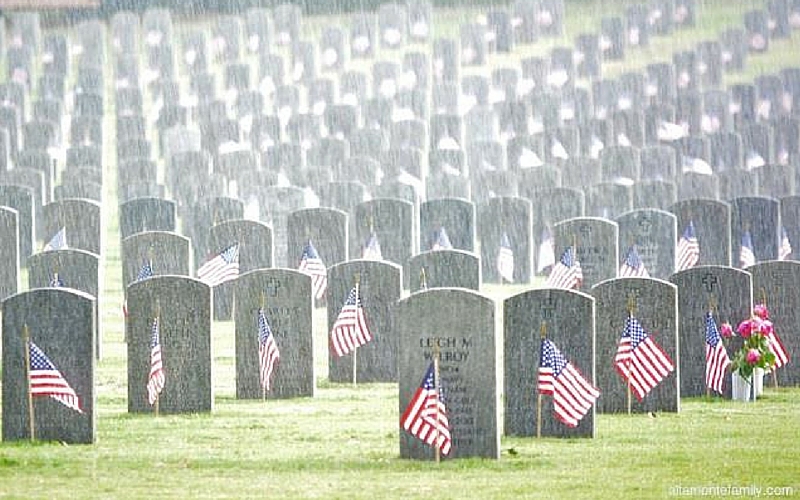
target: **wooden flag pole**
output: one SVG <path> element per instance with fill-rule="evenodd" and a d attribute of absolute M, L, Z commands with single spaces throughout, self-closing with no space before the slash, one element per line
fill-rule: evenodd
<path fill-rule="evenodd" d="M 632 397 L 631 380 L 630 365 L 630 361 L 628 361 L 628 368 L 626 389 L 627 407 L 627 411 L 628 415 L 632 415 Z M 628 299 L 628 318 L 632 318 L 634 314 L 636 307 L 636 302 L 635 298 L 632 294 Z"/>
<path fill-rule="evenodd" d="M 355 346 L 352 353 L 353 354 L 352 371 L 352 382 L 354 387 L 357 387 L 357 358 L 358 348 L 359 347 Z M 360 302 L 360 292 L 359 288 L 360 282 L 360 274 L 356 273 L 354 277 L 356 294 L 356 307 L 358 307 Z"/>
<path fill-rule="evenodd" d="M 435 419 L 436 424 L 435 428 L 436 430 L 434 442 L 434 456 L 436 464 L 440 463 L 441 458 L 440 447 L 439 443 L 440 439 L 439 420 L 440 422 L 439 405 L 438 403 L 441 396 L 441 389 L 439 377 L 439 347 L 437 342 L 434 346 L 433 356 L 434 370 L 434 390 L 436 391 L 437 401 Z"/>
<path fill-rule="evenodd" d="M 537 438 L 541 438 L 542 416 L 542 394 L 537 390 L 537 403 L 536 426 Z M 546 337 L 546 322 L 543 321 L 540 326 L 540 332 L 541 340 L 544 340 Z M 540 351 L 540 359 L 542 353 Z"/>
<path fill-rule="evenodd" d="M 23 330 L 25 371 L 27 394 L 27 403 L 29 415 L 29 434 L 31 442 L 35 441 L 35 419 L 31 379 L 30 374 L 31 370 L 30 365 L 30 335 L 27 323 L 23 325 Z"/>
<path fill-rule="evenodd" d="M 155 317 L 158 322 L 159 330 L 159 343 L 162 343 L 161 340 L 160 308 L 160 301 L 158 298 L 156 301 L 156 312 Z M 160 407 L 159 409 L 160 403 L 160 395 L 161 394 L 157 393 L 154 403 L 154 416 L 159 418 Z M 163 345 L 162 347 L 162 360 L 163 358 Z"/>
<path fill-rule="evenodd" d="M 260 292 L 260 313 L 264 314 L 265 300 L 265 295 L 262 289 Z M 262 402 L 266 402 L 266 386 L 262 381 L 261 386 Z M 259 360 L 259 380 L 261 376 L 260 364 Z M 259 338 L 257 338 L 257 342 L 261 342 Z M 258 322 L 260 318 L 257 318 L 257 322 Z M 257 329 L 258 331 L 258 324 Z M 259 348 L 260 350 L 260 345 Z"/>
<path fill-rule="evenodd" d="M 777 377 L 777 370 L 773 366 L 771 371 L 773 380 L 773 385 L 776 389 L 779 387 Z M 766 309 L 767 306 L 767 298 L 765 288 L 761 287 L 760 290 L 762 303 Z"/>

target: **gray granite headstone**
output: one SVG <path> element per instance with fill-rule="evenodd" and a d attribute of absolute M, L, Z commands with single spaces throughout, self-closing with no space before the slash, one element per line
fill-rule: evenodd
<path fill-rule="evenodd" d="M 213 253 L 210 243 L 210 230 L 215 225 L 230 220 L 242 219 L 244 211 L 243 201 L 229 197 L 214 197 L 197 201 L 192 208 L 183 218 L 183 228 L 182 233 L 191 239 L 194 256 L 194 263 L 198 268 L 204 264 Z"/>
<path fill-rule="evenodd" d="M 678 200 L 700 199 L 703 198 L 712 200 L 716 200 L 720 199 L 720 182 L 719 177 L 712 175 L 708 175 L 695 172 L 687 172 L 678 176 Z"/>
<path fill-rule="evenodd" d="M 36 236 L 35 227 L 36 221 L 35 216 L 33 195 L 30 189 L 24 186 L 8 185 L 0 185 L 0 205 L 12 209 L 16 212 L 16 225 L 17 237 L 13 239 L 18 243 L 18 247 L 15 252 L 19 257 L 19 261 L 22 265 L 30 255 L 34 253 L 34 240 Z"/>
<path fill-rule="evenodd" d="M 474 291 L 444 288 L 415 293 L 396 304 L 393 314 L 395 330 L 399 343 L 398 373 L 399 381 L 399 415 L 404 412 L 438 349 L 441 385 L 449 418 L 452 449 L 449 458 L 481 457 L 498 459 L 500 455 L 499 408 L 498 380 L 499 374 L 494 301 Z M 406 432 L 400 431 L 400 454 L 402 458 L 432 459 L 433 451 L 424 443 Z"/>
<path fill-rule="evenodd" d="M 77 290 L 98 298 L 104 283 L 103 272 L 101 268 L 98 255 L 83 250 L 73 249 L 65 249 L 37 253 L 28 258 L 28 289 L 49 287 L 56 273 L 64 288 L 65 287 Z M 96 355 L 99 360 L 102 356 L 102 349 L 103 330 L 98 308 L 96 320 L 97 324 L 96 330 L 97 336 L 96 344 L 97 350 Z"/>
<path fill-rule="evenodd" d="M 122 240 L 121 246 L 122 280 L 123 289 L 127 290 L 128 285 L 134 281 L 147 260 L 150 264 L 152 275 L 172 275 L 189 276 L 193 268 L 192 263 L 191 241 L 186 237 L 173 232 L 155 231 L 146 231 L 134 234 Z"/>
<path fill-rule="evenodd" d="M 654 209 L 638 209 L 620 215 L 616 220 L 619 230 L 618 248 L 628 248 L 634 244 L 642 261 L 650 276 L 654 278 L 667 279 L 675 270 L 675 257 L 677 237 L 677 224 L 675 214 L 666 211 Z"/>
<path fill-rule="evenodd" d="M 365 317 L 373 339 L 356 350 L 356 382 L 397 382 L 399 346 L 395 320 L 391 315 L 394 305 L 401 297 L 403 285 L 402 270 L 400 266 L 394 263 L 359 259 L 341 263 L 330 267 L 328 271 L 328 281 L 327 334 L 329 338 L 331 329 L 357 278 Z M 353 355 L 349 354 L 339 357 L 329 348 L 328 377 L 331 382 L 353 382 Z"/>
<path fill-rule="evenodd" d="M 677 190 L 674 182 L 663 180 L 644 180 L 634 184 L 632 188 L 633 192 L 633 205 L 634 209 L 643 208 L 656 208 L 666 210 L 677 201 Z"/>
<path fill-rule="evenodd" d="M 757 177 L 757 182 L 760 195 L 776 198 L 781 198 L 793 195 L 795 194 L 795 180 L 796 168 L 789 165 L 770 164 L 755 169 L 755 173 Z"/>
<path fill-rule="evenodd" d="M 481 282 L 481 269 L 479 257 L 474 253 L 462 250 L 443 249 L 437 250 L 425 251 L 410 258 L 407 264 L 410 278 L 409 289 L 414 292 L 427 288 L 464 288 L 479 291 Z"/>
<path fill-rule="evenodd" d="M 585 217 L 576 217 L 556 223 L 553 228 L 553 234 L 554 248 L 566 248 L 572 245 L 576 246 L 578 260 L 581 265 L 583 276 L 581 290 L 588 290 L 598 282 L 617 277 L 619 258 L 618 239 L 619 229 L 617 223 L 603 218 Z"/>
<path fill-rule="evenodd" d="M 414 219 L 414 205 L 410 202 L 393 198 L 379 198 L 363 202 L 354 208 L 349 221 L 349 254 L 352 259 L 362 258 L 365 245 L 374 231 L 382 252 L 383 259 L 399 264 L 404 265 L 408 258 L 415 253 L 419 247 L 416 237 L 418 224 Z"/>
<path fill-rule="evenodd" d="M 473 251 L 476 245 L 476 209 L 474 204 L 466 199 L 456 198 L 440 198 L 427 200 L 420 205 L 420 246 L 423 251 L 430 250 L 438 237 L 440 230 L 444 229 L 454 249 Z"/>
<path fill-rule="evenodd" d="M 793 261 L 768 261 L 751 266 L 747 271 L 751 273 L 752 277 L 754 301 L 760 303 L 766 300 L 770 318 L 774 325 L 775 331 L 788 354 L 790 362 L 775 371 L 779 386 L 795 386 L 800 385 L 800 364 L 796 363 L 800 350 L 800 337 L 797 333 L 799 324 L 800 298 L 796 291 L 800 285 L 800 263 Z"/>
<path fill-rule="evenodd" d="M 756 262 L 778 259 L 778 249 L 781 227 L 779 202 L 776 198 L 760 197 L 744 197 L 731 200 L 731 227 L 733 254 L 734 258 L 733 265 L 737 268 L 739 252 L 744 231 L 749 231 L 751 238 Z"/>
<path fill-rule="evenodd" d="M 504 235 L 506 235 L 510 244 L 514 262 L 513 271 L 514 283 L 528 284 L 533 276 L 532 261 L 533 249 L 532 226 L 532 205 L 529 200 L 517 197 L 499 197 L 491 199 L 477 207 L 478 222 L 477 227 L 478 239 L 480 243 L 481 271 L 484 282 L 495 283 L 500 283 L 504 281 L 498 270 L 497 261 Z"/>
<path fill-rule="evenodd" d="M 260 219 L 271 225 L 273 232 L 275 267 L 292 267 L 291 263 L 295 257 L 286 254 L 288 235 L 288 217 L 290 213 L 305 207 L 305 195 L 303 189 L 292 186 L 266 186 L 259 191 Z"/>
<path fill-rule="evenodd" d="M 162 360 L 165 377 L 164 387 L 159 397 L 159 412 L 163 414 L 210 412 L 213 408 L 213 391 L 211 339 L 211 289 L 205 284 L 188 276 L 159 276 L 133 283 L 127 289 L 129 315 L 126 324 L 127 351 L 128 413 L 147 413 L 155 410 L 149 403 L 146 389 L 150 368 L 151 341 L 154 318 L 158 316 Z"/>
<path fill-rule="evenodd" d="M 120 204 L 119 210 L 120 218 L 120 235 L 123 239 L 136 233 L 146 231 L 176 231 L 176 206 L 175 201 L 150 197 L 129 200 Z"/>
<path fill-rule="evenodd" d="M 737 133 L 725 131 L 722 131 L 708 135 L 710 152 L 709 164 L 715 172 L 721 172 L 731 170 L 740 169 L 744 167 L 744 150 L 741 136 Z"/>
<path fill-rule="evenodd" d="M 604 147 L 600 155 L 603 179 L 610 181 L 621 178 L 636 180 L 640 179 L 640 174 L 641 166 L 639 149 L 629 146 Z"/>
<path fill-rule="evenodd" d="M 678 362 L 680 373 L 680 397 L 689 397 L 700 396 L 706 394 L 705 375 L 705 316 L 711 306 L 716 305 L 714 316 L 718 326 L 724 322 L 729 322 L 735 328 L 739 321 L 750 317 L 753 297 L 751 276 L 748 272 L 726 266 L 698 266 L 677 273 L 670 277 L 670 281 L 678 286 L 679 336 L 680 352 Z M 725 382 L 725 392 L 730 395 L 730 379 Z"/>
<path fill-rule="evenodd" d="M 600 217 L 612 219 L 633 208 L 633 200 L 632 183 L 626 182 L 614 183 L 616 182 L 602 182 L 587 187 L 585 191 L 586 195 L 586 214 L 590 216 Z"/>
<path fill-rule="evenodd" d="M 10 296 L 17 293 L 20 289 L 20 262 L 18 220 L 18 213 L 15 209 L 4 206 L 0 206 L 0 241 L 4 242 L 0 246 L 0 302 Z"/>
<path fill-rule="evenodd" d="M 790 242 L 793 246 L 800 245 L 800 195 L 784 197 L 780 199 L 780 212 L 781 226 L 785 229 Z M 796 251 L 795 248 L 789 258 L 793 260 L 800 260 L 800 247 Z"/>
<path fill-rule="evenodd" d="M 503 304 L 504 346 L 504 434 L 514 436 L 536 436 L 538 370 L 541 360 L 541 333 L 543 324 L 547 338 L 551 340 L 572 365 L 592 384 L 595 380 L 595 301 L 590 295 L 576 291 L 546 288 L 526 291 L 506 299 Z M 551 396 L 543 396 L 541 410 L 541 435 L 553 437 L 595 437 L 595 410 L 593 406 L 575 428 L 568 427 L 553 417 L 553 404 Z"/>
<path fill-rule="evenodd" d="M 26 440 L 30 438 L 29 430 L 30 418 L 27 403 L 28 384 L 26 379 L 24 329 L 27 325 L 31 341 L 44 352 L 78 396 L 82 414 L 51 398 L 34 398 L 35 438 L 42 441 L 56 441 L 69 444 L 90 444 L 96 441 L 95 385 L 96 299 L 87 294 L 67 288 L 46 288 L 32 290 L 14 295 L 2 301 L 3 351 L 2 366 L 3 378 L 2 441 Z"/>
<path fill-rule="evenodd" d="M 636 305 L 633 314 L 650 337 L 664 352 L 676 368 L 660 382 L 640 401 L 632 394 L 631 412 L 680 412 L 680 375 L 677 362 L 679 350 L 678 313 L 678 291 L 676 286 L 670 282 L 647 278 L 616 278 L 599 283 L 592 288 L 592 294 L 596 301 L 596 342 L 595 346 L 597 358 L 596 381 L 602 395 L 598 400 L 597 411 L 601 413 L 622 413 L 627 411 L 628 384 L 615 370 L 614 359 L 628 315 L 629 301 Z"/>
<path fill-rule="evenodd" d="M 101 254 L 103 227 L 100 202 L 84 199 L 68 199 L 49 203 L 43 206 L 42 229 L 46 242 L 62 228 L 66 230 L 67 245 L 71 248 L 81 249 L 97 254 Z"/>
<path fill-rule="evenodd" d="M 669 211 L 676 215 L 677 221 L 678 234 L 682 235 L 689 222 L 693 223 L 700 250 L 698 264 L 727 266 L 731 264 L 731 250 L 732 246 L 731 233 L 731 206 L 724 202 L 708 199 L 687 199 L 678 202 L 670 207 Z"/>
<path fill-rule="evenodd" d="M 239 243 L 239 270 L 240 274 L 256 269 L 272 267 L 273 263 L 273 240 L 271 228 L 261 222 L 243 219 L 233 219 L 222 222 L 211 227 L 209 235 L 209 243 L 215 255 L 223 251 L 234 243 Z M 213 288 L 213 307 L 215 320 L 227 320 L 231 318 L 231 311 L 233 307 L 234 282 L 225 282 Z"/>
<path fill-rule="evenodd" d="M 729 170 L 716 174 L 719 180 L 720 190 L 720 199 L 730 201 L 733 199 L 743 197 L 754 197 L 758 196 L 759 188 L 758 183 L 758 176 L 755 171 L 739 170 Z"/>
<path fill-rule="evenodd" d="M 348 242 L 348 230 L 347 213 L 340 210 L 328 208 L 310 208 L 291 212 L 288 217 L 288 224 L 287 254 L 289 258 L 289 267 L 295 267 L 299 264 L 305 245 L 311 240 L 326 267 L 348 260 L 347 246 Z"/>
<path fill-rule="evenodd" d="M 316 376 L 314 358 L 314 339 L 312 323 L 311 279 L 305 274 L 290 269 L 256 269 L 243 274 L 235 281 L 236 387 L 236 398 L 241 399 L 256 399 L 262 397 L 259 370 L 259 344 L 258 311 L 262 307 L 280 354 L 280 359 L 273 371 L 270 391 L 265 395 L 269 398 L 314 397 L 316 388 Z"/>
<path fill-rule="evenodd" d="M 656 179 L 673 180 L 678 172 L 677 154 L 675 150 L 667 146 L 648 146 L 640 150 L 641 175 L 641 179 Z"/>
<path fill-rule="evenodd" d="M 356 205 L 366 200 L 367 192 L 366 186 L 360 182 L 356 181 L 334 181 L 319 186 L 318 194 L 320 201 L 320 206 L 342 210 L 348 213 Z"/>

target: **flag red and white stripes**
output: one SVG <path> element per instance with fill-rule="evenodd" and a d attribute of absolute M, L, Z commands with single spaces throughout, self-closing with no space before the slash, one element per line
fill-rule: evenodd
<path fill-rule="evenodd" d="M 369 329 L 362 304 L 358 284 L 351 290 L 345 303 L 335 321 L 331 331 L 331 345 L 338 358 L 348 353 L 372 340 L 372 334 Z"/>
<path fill-rule="evenodd" d="M 677 244 L 676 249 L 676 270 L 681 271 L 695 266 L 699 260 L 700 252 L 699 243 L 695 231 L 693 220 L 689 222 Z"/>
<path fill-rule="evenodd" d="M 214 287 L 231 280 L 236 279 L 239 275 L 239 244 L 235 243 L 207 262 L 197 270 L 197 278 L 211 287 Z"/>
<path fill-rule="evenodd" d="M 574 289 L 579 288 L 583 279 L 582 267 L 577 258 L 574 247 L 568 247 L 563 253 L 558 263 L 554 264 L 545 286 L 549 287 L 567 289 Z"/>
<path fill-rule="evenodd" d="M 165 386 L 165 376 L 162 359 L 162 351 L 160 339 L 160 333 L 159 318 L 155 317 L 153 322 L 151 331 L 150 352 L 150 368 L 147 385 L 148 401 L 150 405 L 154 404 Z"/>
<path fill-rule="evenodd" d="M 580 421 L 589 411 L 596 401 L 600 394 L 599 389 L 585 379 L 577 369 L 566 359 L 553 342 L 548 339 L 542 339 L 541 348 L 541 358 L 539 367 L 537 388 L 539 393 L 553 396 L 553 407 L 556 418 L 569 427 L 576 427 Z"/>
<path fill-rule="evenodd" d="M 432 362 L 426 372 L 420 385 L 400 418 L 402 428 L 419 439 L 431 446 L 438 447 L 442 455 L 448 455 L 451 450 L 452 444 L 446 407 L 442 399 L 436 378 L 435 364 Z"/>
<path fill-rule="evenodd" d="M 280 358 L 279 350 L 267 319 L 262 308 L 258 310 L 258 330 L 259 352 L 259 363 L 260 383 L 265 392 L 269 392 L 271 388 L 271 379 L 274 369 Z"/>
<path fill-rule="evenodd" d="M 324 295 L 327 288 L 327 269 L 312 243 L 309 241 L 304 248 L 300 263 L 298 269 L 299 271 L 310 275 L 312 279 L 312 292 L 315 299 L 320 300 Z"/>
<path fill-rule="evenodd" d="M 671 359 L 644 329 L 636 318 L 629 316 L 620 339 L 614 361 L 615 369 L 625 381 L 630 383 L 631 388 L 640 401 L 674 369 L 674 365 Z"/>
<path fill-rule="evenodd" d="M 720 394 L 723 394 L 724 380 L 727 374 L 727 369 L 731 362 L 724 346 L 715 320 L 710 310 L 706 315 L 706 361 L 705 380 L 707 388 L 715 391 Z"/>
<path fill-rule="evenodd" d="M 48 396 L 56 400 L 79 413 L 83 413 L 80 404 L 80 400 L 76 393 L 53 363 L 37 345 L 29 340 L 29 357 L 30 361 L 29 382 L 30 393 L 34 397 Z"/>

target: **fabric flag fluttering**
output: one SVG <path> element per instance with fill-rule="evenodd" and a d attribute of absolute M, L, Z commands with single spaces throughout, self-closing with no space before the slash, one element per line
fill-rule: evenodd
<path fill-rule="evenodd" d="M 787 260 L 792 253 L 792 247 L 785 227 L 782 227 L 781 240 L 779 248 L 778 257 L 779 260 Z"/>
<path fill-rule="evenodd" d="M 63 226 L 44 246 L 43 251 L 56 250 L 66 249 L 68 248 L 66 236 L 66 230 Z"/>
<path fill-rule="evenodd" d="M 640 401 L 674 369 L 674 365 L 671 359 L 644 329 L 636 318 L 629 316 L 627 320 L 619 342 L 614 361 L 615 369 L 624 380 L 630 384 L 631 388 Z"/>
<path fill-rule="evenodd" d="M 749 231 L 745 231 L 742 237 L 739 258 L 741 268 L 746 268 L 756 264 L 756 262 L 751 235 Z"/>
<path fill-rule="evenodd" d="M 315 299 L 320 300 L 324 295 L 327 288 L 327 269 L 312 243 L 308 241 L 304 248 L 300 263 L 298 269 L 299 271 L 310 275 L 312 279 L 312 291 Z"/>
<path fill-rule="evenodd" d="M 275 366 L 280 360 L 280 353 L 276 342 L 267 319 L 262 308 L 258 312 L 258 331 L 259 353 L 259 370 L 261 387 L 265 392 L 269 392 L 271 388 L 271 377 L 274 370 Z"/>
<path fill-rule="evenodd" d="M 773 326 L 773 328 L 769 328 L 765 336 L 768 341 L 768 349 L 774 354 L 775 358 L 774 368 L 781 368 L 789 362 L 789 355 L 787 350 L 783 343 L 776 333 Z"/>
<path fill-rule="evenodd" d="M 446 231 L 444 227 L 441 227 L 437 232 L 434 241 L 432 245 L 431 250 L 448 250 L 453 249 L 453 246 Z"/>
<path fill-rule="evenodd" d="M 575 289 L 580 287 L 583 279 L 582 267 L 577 257 L 574 247 L 570 246 L 563 252 L 559 261 L 553 268 L 546 283 L 547 287 L 567 289 Z"/>
<path fill-rule="evenodd" d="M 705 325 L 706 323 L 706 361 L 705 378 L 706 386 L 709 390 L 713 390 L 720 394 L 723 394 L 724 382 L 727 368 L 731 363 L 726 350 L 723 344 L 721 336 L 715 320 L 711 311 L 706 313 Z"/>
<path fill-rule="evenodd" d="M 52 287 L 63 287 L 64 283 L 62 279 L 60 278 L 59 273 L 55 272 L 52 276 L 49 282 L 49 286 Z"/>
<path fill-rule="evenodd" d="M 569 427 L 576 427 L 580 421 L 589 411 L 601 393 L 598 388 L 584 378 L 581 374 L 564 356 L 551 340 L 544 338 L 541 343 L 541 353 L 537 389 L 540 394 L 553 395 L 553 408 L 556 418 Z"/>
<path fill-rule="evenodd" d="M 151 406 L 156 402 L 165 385 L 165 375 L 163 367 L 159 327 L 159 318 L 155 317 L 153 322 L 151 331 L 150 352 L 150 367 L 147 384 L 148 401 Z"/>
<path fill-rule="evenodd" d="M 358 284 L 351 289 L 351 290 L 345 303 L 335 321 L 331 333 L 331 345 L 338 358 L 348 353 L 372 340 L 372 335 L 367 322 L 361 299 Z"/>
<path fill-rule="evenodd" d="M 619 277 L 649 277 L 649 274 L 639 255 L 635 245 L 632 245 L 628 250 L 626 257 L 619 270 Z"/>
<path fill-rule="evenodd" d="M 550 231 L 546 227 L 542 233 L 541 241 L 538 252 L 537 259 L 537 273 L 540 273 L 549 267 L 555 265 L 555 253 L 553 237 Z"/>
<path fill-rule="evenodd" d="M 451 450 L 452 444 L 446 407 L 437 384 L 435 367 L 433 361 L 429 366 L 421 383 L 401 417 L 401 425 L 404 430 L 431 446 L 438 448 L 443 455 L 448 455 Z"/>
<path fill-rule="evenodd" d="M 508 282 L 513 282 L 514 270 L 514 255 L 508 235 L 504 232 L 502 236 L 498 250 L 496 262 L 497 270 L 501 278 Z"/>
<path fill-rule="evenodd" d="M 362 259 L 373 260 L 383 260 L 381 248 L 376 234 L 372 232 L 363 249 Z"/>
<path fill-rule="evenodd" d="M 226 282 L 236 279 L 239 275 L 239 244 L 235 243 L 224 250 L 218 255 L 208 261 L 197 270 L 197 278 L 212 288 Z"/>
<path fill-rule="evenodd" d="M 693 222 L 690 220 L 676 246 L 676 271 L 682 271 L 695 266 L 699 260 L 700 253 L 700 249 Z"/>
<path fill-rule="evenodd" d="M 29 378 L 29 389 L 33 397 L 47 396 L 78 412 L 83 413 L 80 404 L 80 400 L 75 391 L 69 384 L 61 373 L 41 349 L 31 341 L 28 340 L 30 365 Z"/>

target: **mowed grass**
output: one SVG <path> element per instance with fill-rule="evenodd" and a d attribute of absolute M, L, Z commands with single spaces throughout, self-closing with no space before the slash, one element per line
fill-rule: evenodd
<path fill-rule="evenodd" d="M 219 322 L 213 324 L 213 370 L 214 410 L 211 414 L 159 416 L 127 414 L 126 350 L 123 333 L 116 175 L 115 136 L 109 132 L 104 153 L 106 186 L 103 294 L 100 299 L 104 356 L 97 366 L 97 443 L 87 446 L 21 442 L 0 444 L 0 497 L 9 498 L 531 498 L 666 498 L 678 487 L 759 487 L 765 497 L 767 487 L 787 488 L 777 492 L 800 496 L 800 467 L 797 460 L 800 447 L 800 388 L 768 388 L 764 397 L 752 405 L 714 399 L 683 399 L 681 413 L 649 415 L 597 415 L 595 439 L 568 440 L 501 437 L 501 460 L 463 459 L 432 463 L 399 459 L 399 410 L 396 384 L 344 385 L 327 383 L 327 338 L 325 310 L 315 310 L 315 358 L 319 382 L 316 397 L 287 400 L 239 401 L 234 398 L 235 381 L 233 323 Z M 670 60 L 674 51 L 688 49 L 702 39 L 715 38 L 727 25 L 741 26 L 743 11 L 763 4 L 759 2 L 698 2 L 698 26 L 664 39 L 652 39 L 650 48 L 629 50 L 625 63 L 605 64 L 604 75 L 612 77 L 654 61 Z M 518 49 L 514 55 L 492 55 L 489 67 L 464 71 L 489 73 L 489 68 L 512 64 L 522 55 L 546 54 L 555 45 L 571 45 L 578 32 L 598 29 L 601 16 L 620 14 L 628 2 L 586 2 L 568 6 L 568 22 L 565 36 Z M 774 43 L 767 54 L 750 57 L 745 73 L 726 76 L 726 84 L 751 80 L 758 74 L 800 64 L 799 34 Z M 440 34 L 454 36 L 456 23 L 476 18 L 481 9 L 450 10 Z M 483 292 L 495 299 L 500 330 L 502 300 L 527 286 L 485 286 Z M 306 29 L 317 30 L 332 18 L 310 21 Z M 113 131 L 113 113 L 104 122 Z"/>

